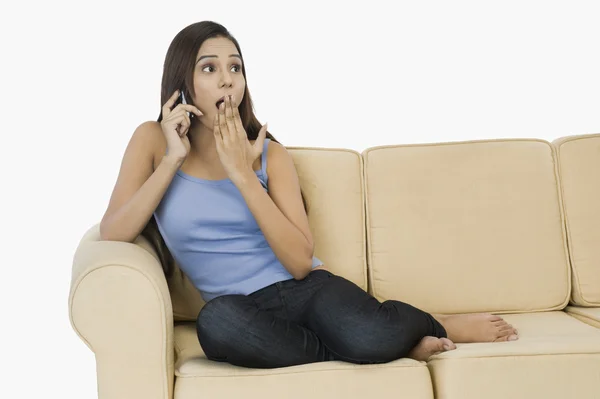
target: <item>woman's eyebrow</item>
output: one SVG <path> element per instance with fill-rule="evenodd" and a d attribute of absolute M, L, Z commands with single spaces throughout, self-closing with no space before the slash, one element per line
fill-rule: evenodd
<path fill-rule="evenodd" d="M 214 58 L 218 58 L 218 56 L 216 55 L 204 55 L 199 58 L 196 63 L 197 63 L 203 59 L 205 58 L 209 58 L 213 57 Z M 240 61 L 242 60 L 240 56 L 241 55 L 235 54 L 230 54 L 229 57 L 236 57 L 240 59 Z"/>

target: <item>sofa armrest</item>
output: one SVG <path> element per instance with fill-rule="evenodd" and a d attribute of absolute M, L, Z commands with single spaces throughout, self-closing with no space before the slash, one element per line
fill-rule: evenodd
<path fill-rule="evenodd" d="M 78 335 L 94 353 L 96 358 L 98 399 L 121 399 L 144 398 L 171 399 L 173 395 L 174 369 L 174 346 L 172 305 L 166 278 L 156 253 L 145 238 L 141 236 L 133 243 L 100 240 L 99 225 L 95 225 L 86 232 L 76 250 L 73 260 L 69 302 L 69 315 L 72 327 Z"/>

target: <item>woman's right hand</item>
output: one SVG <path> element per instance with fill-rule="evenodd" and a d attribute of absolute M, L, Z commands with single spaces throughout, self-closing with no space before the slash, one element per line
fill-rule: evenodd
<path fill-rule="evenodd" d="M 169 100 L 162 106 L 162 119 L 160 123 L 167 142 L 168 157 L 181 165 L 189 153 L 190 149 L 190 142 L 187 134 L 189 130 L 191 122 L 186 112 L 192 112 L 198 116 L 203 116 L 202 112 L 197 108 L 190 104 L 178 104 L 173 110 L 171 108 L 179 96 L 179 90 L 176 90 Z"/>

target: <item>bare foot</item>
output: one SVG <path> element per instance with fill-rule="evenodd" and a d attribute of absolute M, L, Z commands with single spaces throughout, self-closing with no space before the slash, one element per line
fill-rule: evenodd
<path fill-rule="evenodd" d="M 449 339 L 456 343 L 494 342 L 518 340 L 518 331 L 505 321 L 501 317 L 487 313 L 479 313 L 477 314 L 468 314 L 444 315 L 436 314 L 432 316 L 441 323 L 446 330 Z"/>
<path fill-rule="evenodd" d="M 430 356 L 443 352 L 450 350 L 456 349 L 455 345 L 450 339 L 446 338 L 439 338 L 431 336 L 425 336 L 419 343 L 416 347 L 411 350 L 407 357 L 420 361 L 427 361 Z"/>

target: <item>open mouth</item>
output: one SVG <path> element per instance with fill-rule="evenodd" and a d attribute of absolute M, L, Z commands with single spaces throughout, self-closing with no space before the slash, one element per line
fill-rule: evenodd
<path fill-rule="evenodd" d="M 224 97 L 223 97 L 217 101 L 216 104 L 217 109 L 219 109 L 220 105 L 224 102 Z"/>

